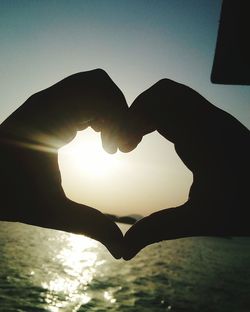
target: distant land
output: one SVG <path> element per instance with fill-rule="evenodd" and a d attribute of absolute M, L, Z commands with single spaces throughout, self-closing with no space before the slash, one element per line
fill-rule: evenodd
<path fill-rule="evenodd" d="M 126 216 L 118 216 L 111 214 L 104 214 L 115 222 L 129 224 L 133 224 L 142 218 L 143 218 L 143 216 L 135 214 Z"/>

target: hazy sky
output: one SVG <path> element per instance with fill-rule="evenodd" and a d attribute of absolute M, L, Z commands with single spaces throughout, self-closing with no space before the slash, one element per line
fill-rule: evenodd
<path fill-rule="evenodd" d="M 128 1 L 62 1 L 24 1 L 0 0 L 0 84 L 1 96 L 0 121 L 2 121 L 27 99 L 31 94 L 47 87 L 61 79 L 76 72 L 89 70 L 99 67 L 105 69 L 124 93 L 129 105 L 137 95 L 163 77 L 179 81 L 192 87 L 216 105 L 232 114 L 249 128 L 250 122 L 250 87 L 214 85 L 209 82 L 216 41 L 221 2 L 216 0 Z M 155 133 L 148 136 L 134 153 L 116 156 L 116 166 L 109 173 L 95 174 L 83 167 L 74 168 L 68 154 L 60 157 L 65 192 L 73 199 L 116 214 L 136 213 L 146 214 L 154 210 L 178 205 L 186 200 L 192 176 L 174 152 L 173 145 Z M 91 130 L 78 136 L 82 141 L 78 152 L 92 139 Z"/>

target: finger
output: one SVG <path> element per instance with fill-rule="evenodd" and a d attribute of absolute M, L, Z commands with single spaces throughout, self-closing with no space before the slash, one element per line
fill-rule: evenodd
<path fill-rule="evenodd" d="M 111 154 L 114 154 L 117 150 L 117 143 L 119 132 L 120 126 L 118 121 L 116 120 L 111 121 L 113 120 L 112 119 L 108 120 L 103 117 L 104 118 L 97 118 L 93 119 L 90 123 L 90 125 L 94 131 L 99 132 L 101 132 L 101 137 L 102 145 L 105 151 Z"/>
<path fill-rule="evenodd" d="M 103 118 L 96 118 L 90 121 L 90 125 L 94 131 L 99 132 L 102 130 L 104 122 L 105 122 Z"/>
<path fill-rule="evenodd" d="M 144 105 L 147 98 L 147 91 L 137 98 L 129 109 L 126 120 L 123 124 L 123 128 L 121 129 L 120 134 L 118 145 L 120 151 L 125 152 L 129 152 L 136 148 L 141 141 L 143 136 L 147 134 L 156 130 L 157 128 L 154 123 L 152 118 L 148 116 L 147 111 L 147 106 L 149 105 Z"/>
<path fill-rule="evenodd" d="M 12 136 L 16 137 L 17 133 L 20 138 L 27 140 L 37 141 L 41 144 L 51 144 L 57 148 L 59 148 L 72 140 L 76 134 L 76 131 L 86 128 L 89 122 L 100 118 L 110 121 L 105 123 L 105 127 L 117 125 L 121 119 L 123 114 L 128 108 L 125 98 L 121 91 L 111 79 L 105 71 L 97 69 L 91 71 L 79 73 L 68 77 L 60 81 L 54 85 L 33 95 L 15 112 L 2 124 L 2 129 L 10 136 L 12 132 Z"/>
<path fill-rule="evenodd" d="M 109 153 L 109 154 L 113 154 L 116 153 L 117 149 L 117 141 L 115 137 L 115 134 L 112 133 L 112 131 L 105 130 L 101 132 L 102 145 L 105 151 Z"/>
<path fill-rule="evenodd" d="M 46 227 L 58 230 L 69 232 L 76 234 L 81 234 L 85 235 L 102 243 L 117 260 L 122 257 L 122 251 L 123 235 L 121 231 L 117 225 L 107 217 L 96 209 L 83 205 L 74 202 L 70 200 L 66 200 L 65 202 L 60 205 L 58 203 L 58 208 L 53 211 L 51 215 L 46 216 L 46 220 L 44 220 L 40 226 Z"/>
<path fill-rule="evenodd" d="M 202 136 L 201 132 L 211 128 L 211 120 L 210 115 L 216 111 L 216 112 L 220 111 L 194 90 L 184 85 L 180 84 L 168 79 L 162 79 L 150 88 L 137 97 L 129 109 L 129 121 L 125 131 L 127 138 L 131 140 L 131 148 L 135 147 L 135 137 L 139 138 L 151 132 L 156 130 L 166 138 L 175 143 L 187 146 L 187 140 L 192 141 L 194 137 Z"/>
<path fill-rule="evenodd" d="M 174 138 L 178 139 L 180 130 L 180 128 L 185 129 L 187 131 L 192 130 L 194 125 L 191 121 L 199 122 L 201 120 L 207 120 L 208 116 L 207 114 L 215 111 L 218 112 L 219 110 L 198 93 L 185 85 L 176 82 L 169 79 L 162 79 L 138 97 L 131 106 L 131 113 L 135 116 L 136 120 L 142 119 L 143 126 L 142 131 L 146 134 L 150 129 L 150 122 L 155 130 L 162 131 L 168 130 L 166 132 L 170 139 Z"/>
<path fill-rule="evenodd" d="M 128 121 L 129 116 L 128 115 L 128 110 L 126 110 L 121 113 L 114 116 L 107 116 L 106 119 L 103 119 L 101 127 L 101 135 L 103 148 L 109 153 L 112 154 L 116 152 L 120 145 L 121 140 L 123 140 L 122 134 L 124 134 L 122 132 L 124 128 L 124 124 Z"/>
<path fill-rule="evenodd" d="M 203 232 L 202 225 L 197 220 L 198 216 L 188 208 L 187 204 L 180 207 L 162 210 L 140 220 L 136 223 L 129 229 L 125 235 L 124 240 L 124 252 L 123 257 L 125 260 L 129 260 L 133 258 L 137 253 L 145 247 L 151 244 L 166 240 L 197 235 Z"/>
<path fill-rule="evenodd" d="M 159 99 L 161 99 L 163 91 L 159 88 L 160 82 L 158 82 L 150 88 L 142 93 L 137 97 L 129 108 L 129 112 L 127 121 L 124 125 L 123 134 L 123 140 L 120 141 L 119 149 L 124 152 L 130 151 L 134 149 L 138 145 L 141 140 L 143 136 L 158 129 L 159 127 L 159 122 L 156 117 L 161 110 L 160 103 Z M 165 115 L 161 112 L 162 117 Z"/>
<path fill-rule="evenodd" d="M 120 133 L 119 137 L 117 141 L 117 145 L 120 151 L 127 153 L 135 149 L 137 146 L 141 141 L 144 134 L 140 131 L 139 132 L 137 127 L 134 127 L 134 121 L 129 119 L 126 125 L 120 132 Z"/>

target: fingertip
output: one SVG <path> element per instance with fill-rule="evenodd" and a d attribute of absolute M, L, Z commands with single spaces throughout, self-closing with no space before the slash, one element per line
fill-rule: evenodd
<path fill-rule="evenodd" d="M 129 145 L 123 145 L 118 147 L 120 151 L 124 153 L 128 153 L 135 149 L 137 146 L 138 145 L 133 146 Z"/>
<path fill-rule="evenodd" d="M 126 153 L 130 152 L 136 148 L 138 146 L 142 139 L 142 136 L 131 136 L 125 139 L 124 138 L 120 139 L 118 146 L 119 150 L 124 153 Z"/>
<path fill-rule="evenodd" d="M 132 259 L 134 257 L 127 256 L 123 256 L 123 260 L 128 261 Z"/>
<path fill-rule="evenodd" d="M 113 229 L 112 232 L 113 232 L 112 237 L 116 236 L 115 242 L 113 238 L 108 238 L 108 239 L 103 237 L 95 238 L 93 238 L 97 240 L 104 246 L 105 246 L 108 251 L 114 258 L 118 260 L 122 258 L 124 250 L 123 249 L 123 237 L 121 233 L 117 229 Z M 102 235 L 105 236 L 105 234 Z"/>
<path fill-rule="evenodd" d="M 101 133 L 102 146 L 105 151 L 110 154 L 114 154 L 116 153 L 118 148 L 115 136 L 112 137 L 111 132 L 103 131 Z"/>
<path fill-rule="evenodd" d="M 120 229 L 117 225 L 117 224 L 112 221 L 108 220 L 106 228 L 99 240 L 107 249 L 110 253 L 115 259 L 121 259 L 124 251 L 123 242 L 123 235 Z"/>
<path fill-rule="evenodd" d="M 118 260 L 119 259 L 123 258 L 122 257 L 122 249 L 120 245 L 121 244 L 114 244 L 110 245 L 108 244 L 104 244 L 105 246 L 113 257 Z"/>
<path fill-rule="evenodd" d="M 63 230 L 69 232 L 77 234 L 81 234 L 93 239 L 99 242 L 107 248 L 107 249 L 115 259 L 121 259 L 123 252 L 123 235 L 119 227 L 111 220 L 107 216 L 103 214 L 99 211 L 93 208 L 83 205 L 79 204 L 67 199 L 66 204 L 63 208 L 65 208 L 63 214 L 60 209 L 60 218 L 58 225 L 55 229 Z"/>
<path fill-rule="evenodd" d="M 125 235 L 123 241 L 124 241 L 123 246 L 124 246 L 123 253 L 123 259 L 126 261 L 128 261 L 134 258 L 145 246 L 144 242 L 140 234 L 137 230 L 137 227 L 134 225 Z"/>
<path fill-rule="evenodd" d="M 114 145 L 112 144 L 103 144 L 103 147 L 106 152 L 110 154 L 114 154 L 116 153 L 118 148 Z"/>
<path fill-rule="evenodd" d="M 127 248 L 124 248 L 122 258 L 126 261 L 128 261 L 134 258 L 145 246 L 137 246 L 137 248 L 131 248 L 131 246 Z"/>
<path fill-rule="evenodd" d="M 127 261 L 131 260 L 136 256 L 139 251 L 135 253 L 123 254 L 123 260 Z"/>

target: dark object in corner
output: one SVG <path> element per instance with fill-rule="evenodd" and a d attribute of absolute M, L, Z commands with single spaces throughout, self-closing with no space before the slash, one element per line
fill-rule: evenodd
<path fill-rule="evenodd" d="M 214 60 L 211 76 L 211 81 L 214 83 L 223 84 L 250 85 L 250 9 L 250 4 L 249 0 L 224 0 L 222 6 L 221 14 Z"/>

